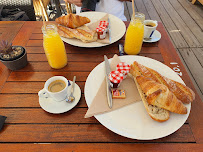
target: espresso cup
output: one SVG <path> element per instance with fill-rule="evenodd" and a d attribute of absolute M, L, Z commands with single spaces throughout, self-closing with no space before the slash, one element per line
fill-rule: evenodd
<path fill-rule="evenodd" d="M 144 23 L 144 38 L 151 38 L 158 25 L 158 22 L 154 20 L 145 20 Z"/>
<path fill-rule="evenodd" d="M 44 88 L 38 92 L 38 96 L 40 97 L 47 98 L 51 97 L 52 98 L 56 101 L 61 101 L 65 99 L 66 99 L 68 92 L 68 88 L 69 84 L 67 79 L 65 77 L 61 76 L 56 76 L 49 78 L 45 83 Z M 56 87 L 53 87 L 53 89 L 49 89 L 52 87 L 50 85 L 56 86 Z M 59 84 L 56 85 L 55 83 L 59 83 Z M 57 85 L 59 85 L 58 86 L 57 88 Z"/>

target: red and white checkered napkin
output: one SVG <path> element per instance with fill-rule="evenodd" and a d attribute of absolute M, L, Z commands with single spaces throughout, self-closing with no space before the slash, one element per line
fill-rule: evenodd
<path fill-rule="evenodd" d="M 98 32 L 104 32 L 105 30 L 105 28 L 103 27 L 97 27 L 96 30 Z"/>
<path fill-rule="evenodd" d="M 128 74 L 130 70 L 130 67 L 127 63 L 123 62 L 119 62 L 121 63 L 117 64 L 116 70 L 124 74 L 125 75 L 127 75 Z"/>
<path fill-rule="evenodd" d="M 118 71 L 112 71 L 109 75 L 109 80 L 114 83 L 120 83 L 123 79 L 124 78 L 123 74 Z"/>
<path fill-rule="evenodd" d="M 107 28 L 109 23 L 106 21 L 100 21 L 99 26 L 99 27 L 103 27 Z"/>

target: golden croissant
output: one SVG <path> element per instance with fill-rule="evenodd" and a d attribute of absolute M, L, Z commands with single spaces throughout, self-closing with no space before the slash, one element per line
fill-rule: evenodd
<path fill-rule="evenodd" d="M 131 66 L 131 70 L 130 72 L 133 76 L 137 77 L 136 76 L 142 75 L 149 78 L 168 87 L 168 88 L 180 101 L 184 103 L 188 103 L 192 102 L 195 98 L 195 95 L 193 91 L 188 87 L 178 82 L 165 77 L 161 75 L 161 74 L 154 70 L 144 66 L 140 64 L 135 61 L 134 62 Z"/>
<path fill-rule="evenodd" d="M 168 110 L 175 113 L 181 114 L 185 114 L 187 113 L 187 109 L 181 101 L 177 99 L 177 98 L 166 86 L 155 81 L 149 78 L 142 76 L 137 76 L 136 78 L 137 82 L 142 90 L 146 97 L 147 102 L 152 105 Z"/>
<path fill-rule="evenodd" d="M 74 29 L 83 25 L 90 22 L 90 19 L 86 17 L 78 16 L 80 15 L 72 14 L 70 12 L 70 14 L 63 16 L 60 17 L 55 20 L 57 23 L 73 29 Z"/>
<path fill-rule="evenodd" d="M 145 108 L 147 112 L 152 119 L 156 121 L 161 122 L 167 121 L 170 117 L 170 114 L 168 110 L 164 109 L 154 105 L 149 104 L 146 99 L 146 96 L 138 83 L 136 77 L 133 76 L 135 83 L 138 89 L 139 93 L 141 97 Z"/>

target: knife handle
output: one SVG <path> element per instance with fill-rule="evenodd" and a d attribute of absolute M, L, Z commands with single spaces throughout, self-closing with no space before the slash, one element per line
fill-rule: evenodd
<path fill-rule="evenodd" d="M 107 93 L 107 100 L 110 110 L 112 107 L 112 96 L 111 91 L 108 84 L 109 84 L 109 81 L 107 75 L 106 77 L 106 83 L 107 81 L 106 85 L 107 89 L 106 87 Z"/>
<path fill-rule="evenodd" d="M 123 45 L 121 44 L 118 45 L 119 49 L 119 55 L 122 56 L 125 54 L 124 51 Z"/>

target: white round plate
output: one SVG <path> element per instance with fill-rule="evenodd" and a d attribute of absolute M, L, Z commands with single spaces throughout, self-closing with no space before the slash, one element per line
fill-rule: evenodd
<path fill-rule="evenodd" d="M 39 103 L 41 107 L 41 108 L 50 113 L 57 114 L 63 113 L 68 111 L 75 107 L 79 101 L 81 97 L 81 90 L 79 86 L 75 83 L 75 87 L 73 95 L 75 96 L 75 101 L 71 103 L 67 103 L 65 100 L 57 102 L 58 101 L 56 101 L 52 98 L 51 97 L 47 98 L 39 97 Z M 68 92 L 68 96 L 70 95 L 70 91 L 71 87 L 69 85 Z M 72 81 L 69 80 L 71 84 L 72 84 Z"/>
<path fill-rule="evenodd" d="M 156 30 L 156 32 L 155 30 L 150 40 L 143 39 L 143 42 L 147 42 L 150 43 L 159 41 L 161 38 L 161 33 L 160 32 Z"/>
<path fill-rule="evenodd" d="M 111 25 L 111 44 L 117 41 L 121 38 L 122 38 L 125 33 L 126 29 L 124 22 L 117 17 L 113 15 L 109 14 L 109 17 Z M 87 48 L 96 47 L 100 47 L 105 46 L 110 44 L 106 44 L 95 42 L 85 43 L 80 40 L 76 39 L 70 39 L 62 37 L 61 38 L 62 40 L 67 43 L 75 46 L 82 47 L 89 47 Z M 100 12 L 83 12 L 78 15 L 87 17 L 92 21 L 89 23 L 85 25 L 89 26 L 87 25 L 91 23 L 97 21 L 105 15 L 106 15 L 106 13 Z"/>
<path fill-rule="evenodd" d="M 114 111 L 98 115 L 95 115 L 95 118 L 103 125 L 110 130 L 118 134 L 129 138 L 143 140 L 149 140 L 161 138 L 167 136 L 171 134 L 177 130 L 184 124 L 188 117 L 190 112 L 191 104 L 184 105 L 187 107 L 188 113 L 184 115 L 172 113 L 170 113 L 170 120 L 161 123 L 153 120 L 148 114 L 142 102 L 141 101 L 124 107 Z M 169 78 L 177 81 L 184 84 L 183 80 L 171 69 L 167 66 L 156 60 L 141 56 L 137 56 L 130 55 L 126 56 L 120 56 L 119 59 L 123 62 L 130 64 L 132 64 L 135 60 L 139 63 L 144 65 L 157 71 L 163 75 Z M 85 97 L 88 107 L 90 106 L 105 76 L 105 69 L 104 62 L 102 62 L 93 69 L 89 75 L 86 81 L 85 88 Z M 109 58 L 109 63 L 111 60 Z"/>

